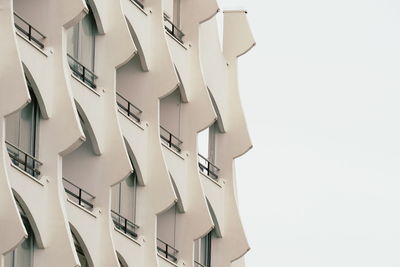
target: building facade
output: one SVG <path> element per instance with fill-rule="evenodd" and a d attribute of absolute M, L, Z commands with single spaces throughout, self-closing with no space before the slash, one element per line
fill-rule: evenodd
<path fill-rule="evenodd" d="M 215 0 L 0 0 L 0 130 L 0 267 L 86 266 L 179 267 L 244 267 L 243 255 L 250 249 L 240 219 L 237 203 L 234 160 L 252 147 L 239 97 L 237 77 L 237 59 L 255 45 L 244 11 L 223 11 L 223 41 L 221 45 L 217 21 L 219 9 Z"/>

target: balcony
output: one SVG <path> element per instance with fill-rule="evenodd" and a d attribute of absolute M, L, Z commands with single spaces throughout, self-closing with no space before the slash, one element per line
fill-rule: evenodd
<path fill-rule="evenodd" d="M 68 199 L 69 199 L 83 208 L 90 211 L 93 209 L 95 196 L 94 196 L 71 182 L 64 178 L 63 177 L 63 181 L 65 192 L 69 195 Z"/>
<path fill-rule="evenodd" d="M 15 166 L 37 179 L 39 179 L 40 172 L 39 169 L 40 166 L 43 165 L 40 161 L 33 156 L 25 152 L 16 146 L 6 141 L 5 141 L 9 155 L 14 166 Z"/>
<path fill-rule="evenodd" d="M 67 54 L 68 58 L 68 62 L 70 67 L 73 72 L 74 75 L 81 81 L 88 86 L 93 89 L 97 89 L 96 88 L 95 80 L 98 78 L 94 73 L 84 66 L 77 60 L 71 56 L 72 55 Z"/>
<path fill-rule="evenodd" d="M 176 263 L 177 261 L 177 256 L 176 256 L 179 252 L 179 251 L 170 245 L 161 240 L 162 239 L 157 238 L 157 250 L 160 255 L 171 261 Z"/>
<path fill-rule="evenodd" d="M 182 44 L 183 44 L 183 40 L 184 34 L 168 17 L 164 12 L 164 26 L 165 30 L 173 36 Z"/>
<path fill-rule="evenodd" d="M 129 117 L 133 119 L 137 122 L 139 123 L 140 121 L 140 115 L 142 112 L 142 110 L 141 110 L 134 105 L 128 100 L 120 94 L 117 91 L 117 104 L 120 109 L 121 110 Z"/>
<path fill-rule="evenodd" d="M 111 209 L 111 213 L 112 219 L 116 228 L 120 230 L 127 235 L 135 239 L 136 239 L 138 235 L 136 233 L 139 226 L 122 216 L 118 213 L 112 210 Z"/>
<path fill-rule="evenodd" d="M 206 175 L 215 180 L 219 179 L 218 178 L 218 173 L 220 169 L 206 158 L 200 154 L 198 154 L 198 164 L 201 172 Z"/>
<path fill-rule="evenodd" d="M 26 37 L 30 42 L 39 47 L 42 49 L 44 48 L 44 44 L 43 42 L 46 37 L 45 35 L 40 32 L 25 20 L 19 15 L 18 14 L 14 12 L 14 23 L 15 27 L 18 31 L 20 33 Z"/>
<path fill-rule="evenodd" d="M 181 152 L 181 144 L 183 143 L 182 141 L 167 130 L 161 126 L 160 127 L 160 136 L 163 141 L 168 145 L 168 147 L 174 150 L 179 153 Z"/>

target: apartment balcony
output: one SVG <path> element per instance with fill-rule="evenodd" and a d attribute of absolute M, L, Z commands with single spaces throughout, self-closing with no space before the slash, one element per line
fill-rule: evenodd
<path fill-rule="evenodd" d="M 43 165 L 38 159 L 33 156 L 22 150 L 16 146 L 6 141 L 5 141 L 9 155 L 14 166 L 15 166 L 23 171 L 28 174 L 37 179 L 39 179 L 40 173 L 39 169 L 41 165 Z"/>
<path fill-rule="evenodd" d="M 77 60 L 71 56 L 72 55 L 67 54 L 68 58 L 68 62 L 74 76 L 76 77 L 86 85 L 93 89 L 97 89 L 96 88 L 95 80 L 98 78 L 93 72 L 83 65 Z"/>
<path fill-rule="evenodd" d="M 177 249 L 170 245 L 158 238 L 157 239 L 157 250 L 159 254 L 160 255 L 169 260 L 175 263 L 177 262 L 177 255 L 179 252 Z"/>
<path fill-rule="evenodd" d="M 198 162 L 199 168 L 202 173 L 215 180 L 218 180 L 218 173 L 220 170 L 219 168 L 205 157 L 200 154 L 198 154 Z"/>
<path fill-rule="evenodd" d="M 75 203 L 79 206 L 89 211 L 92 211 L 94 206 L 94 202 L 95 196 L 94 196 L 76 185 L 64 178 L 63 177 L 63 182 L 65 191 L 68 195 L 68 199 Z"/>
<path fill-rule="evenodd" d="M 181 152 L 181 146 L 183 142 L 178 138 L 170 132 L 164 128 L 165 127 L 160 126 L 160 137 L 168 147 L 175 151 L 179 153 Z"/>
<path fill-rule="evenodd" d="M 183 40 L 184 34 L 168 17 L 164 12 L 164 27 L 166 31 L 174 37 L 182 44 L 183 44 Z"/>
<path fill-rule="evenodd" d="M 141 110 L 120 94 L 117 91 L 117 104 L 119 108 L 123 113 L 137 122 L 140 123 L 140 115 L 142 112 L 142 110 Z"/>
<path fill-rule="evenodd" d="M 139 226 L 134 223 L 113 210 L 111 210 L 111 213 L 112 219 L 116 228 L 121 231 L 125 234 L 135 239 L 137 238 L 137 231 L 139 227 Z"/>
<path fill-rule="evenodd" d="M 14 24 L 17 31 L 19 33 L 25 37 L 27 39 L 33 44 L 41 49 L 45 48 L 44 47 L 44 41 L 46 37 L 46 36 L 39 31 L 15 12 L 14 13 Z"/>

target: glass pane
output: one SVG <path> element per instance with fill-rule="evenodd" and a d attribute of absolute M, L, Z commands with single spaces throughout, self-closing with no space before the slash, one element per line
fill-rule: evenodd
<path fill-rule="evenodd" d="M 33 235 L 29 233 L 29 235 L 27 239 L 18 246 L 15 250 L 15 266 L 22 267 L 28 267 L 32 266 L 33 248 Z"/>
<path fill-rule="evenodd" d="M 88 13 L 83 19 L 81 23 L 82 27 L 81 32 L 80 52 L 80 56 L 79 60 L 84 66 L 88 68 L 92 71 L 94 71 L 94 67 L 95 45 L 95 38 L 96 30 L 95 21 L 92 12 Z"/>
<path fill-rule="evenodd" d="M 173 5 L 174 1 L 172 0 L 163 0 L 162 5 L 163 3 L 163 11 L 171 20 L 172 22 L 173 16 Z"/>
<path fill-rule="evenodd" d="M 199 133 L 198 136 L 197 143 L 198 141 L 198 153 L 207 158 L 208 158 L 209 146 L 209 129 L 207 128 Z"/>
<path fill-rule="evenodd" d="M 34 105 L 35 101 L 32 101 L 32 102 L 22 109 L 20 113 L 19 130 L 19 143 L 18 145 L 20 149 L 32 155 L 34 154 L 34 125 L 35 121 L 34 116 Z"/>
<path fill-rule="evenodd" d="M 39 121 L 38 120 L 38 106 L 37 101 L 33 93 L 31 91 L 30 93 L 32 101 L 28 104 L 21 110 L 11 115 L 6 118 L 6 140 L 12 144 L 18 147 L 25 152 L 31 155 L 35 156 L 35 145 L 36 133 Z"/>
<path fill-rule="evenodd" d="M 120 184 L 119 184 L 112 186 L 112 192 L 111 209 L 114 211 L 118 213 L 120 209 L 119 210 L 120 190 Z"/>
<path fill-rule="evenodd" d="M 200 255 L 201 243 L 200 245 L 201 240 L 199 239 L 195 241 L 194 244 L 194 259 L 196 262 L 200 262 Z"/>
<path fill-rule="evenodd" d="M 81 265 L 81 267 L 87 267 L 88 265 L 88 263 L 85 256 L 82 248 L 77 239 L 75 235 L 71 232 L 74 241 L 75 249 L 77 253 L 78 258 Z"/>
<path fill-rule="evenodd" d="M 19 129 L 20 111 L 16 112 L 18 113 L 14 113 L 10 115 L 5 118 L 6 130 L 6 141 L 7 141 L 14 145 L 18 146 L 19 142 L 18 143 L 19 137 Z"/>
<path fill-rule="evenodd" d="M 77 24 L 67 30 L 67 53 L 76 59 L 78 59 L 78 52 L 79 34 L 79 24 Z"/>
<path fill-rule="evenodd" d="M 135 198 L 136 190 L 136 183 L 134 177 L 133 178 L 131 174 L 126 180 L 121 183 L 121 215 L 133 222 L 135 221 L 135 216 L 136 196 Z"/>
<path fill-rule="evenodd" d="M 4 255 L 4 267 L 14 267 L 14 251 L 12 251 Z"/>

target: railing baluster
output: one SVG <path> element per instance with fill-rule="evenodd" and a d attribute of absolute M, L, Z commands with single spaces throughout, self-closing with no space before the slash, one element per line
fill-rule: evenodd
<path fill-rule="evenodd" d="M 70 55 L 68 53 L 67 55 L 70 60 L 69 65 L 73 73 L 78 78 L 84 83 L 95 90 L 96 86 L 94 82 L 97 77 L 95 74 L 83 65 L 77 60 Z M 90 78 L 89 78 L 85 76 L 90 75 Z"/>
<path fill-rule="evenodd" d="M 27 154 L 25 154 L 24 159 L 24 171 L 27 171 Z"/>
<path fill-rule="evenodd" d="M 173 149 L 179 153 L 181 152 L 181 150 L 180 146 L 183 142 L 167 130 L 164 127 L 160 126 L 161 131 L 160 132 L 160 136 L 163 141 L 165 141 L 170 148 Z M 163 132 L 166 133 L 167 136 L 164 135 Z"/>
<path fill-rule="evenodd" d="M 34 43 L 37 45 L 42 49 L 44 48 L 44 44 L 36 38 L 33 35 L 34 32 L 36 36 L 40 36 L 38 38 L 44 39 L 47 37 L 44 35 L 33 27 L 33 26 L 26 21 L 20 16 L 15 12 L 14 11 L 14 16 L 17 18 L 19 23 L 15 22 L 15 26 L 19 33 L 20 33 L 26 36 L 29 41 Z M 21 23 L 21 22 L 26 25 L 28 26 L 28 31 L 24 30 L 27 28 L 25 26 L 17 25 Z"/>
<path fill-rule="evenodd" d="M 170 25 L 171 29 L 169 29 L 167 25 L 164 26 L 167 31 L 173 36 L 181 43 L 183 43 L 183 42 L 182 38 L 184 37 L 184 33 L 171 21 L 165 13 L 164 14 L 164 21 L 168 23 Z"/>
<path fill-rule="evenodd" d="M 75 192 L 70 191 L 64 184 L 64 187 L 67 194 L 75 199 L 74 202 L 78 204 L 79 206 L 84 207 L 84 208 L 89 210 L 93 209 L 93 201 L 96 197 L 94 196 L 83 189 L 77 186 L 71 182 L 64 178 L 63 177 L 63 181 L 70 185 L 74 188 Z M 78 190 L 78 193 L 76 193 L 76 190 Z"/>
<path fill-rule="evenodd" d="M 78 203 L 81 207 L 82 194 L 82 190 L 80 187 L 79 189 Z"/>
<path fill-rule="evenodd" d="M 42 164 L 41 162 L 31 155 L 25 152 L 16 146 L 12 144 L 7 141 L 5 141 L 6 145 L 7 145 L 7 149 L 12 162 L 15 166 L 36 178 L 40 175 L 40 171 L 38 170 L 36 166 L 41 166 Z M 29 160 L 33 161 L 30 167 Z M 14 150 L 18 151 L 16 152 L 12 151 Z"/>
<path fill-rule="evenodd" d="M 135 120 L 135 121 L 140 122 L 140 118 L 139 117 L 142 112 L 142 111 L 120 94 L 117 91 L 117 102 L 119 109 L 123 111 L 127 115 Z M 122 99 L 123 100 L 119 100 L 118 97 Z M 126 101 L 126 106 L 125 104 Z"/>
<path fill-rule="evenodd" d="M 167 259 L 171 259 L 173 262 L 177 262 L 177 260 L 176 256 L 179 252 L 177 249 L 170 245 L 158 238 L 157 237 L 158 242 L 162 244 L 161 245 L 157 244 L 157 248 L 158 252 L 162 253 Z"/>
<path fill-rule="evenodd" d="M 206 175 L 216 180 L 218 179 L 218 174 L 217 174 L 220 169 L 214 164 L 209 160 L 200 154 L 198 154 L 199 159 L 198 161 L 199 167 L 201 172 L 208 174 Z"/>
<path fill-rule="evenodd" d="M 118 213 L 112 210 L 111 209 L 112 219 L 116 228 L 120 230 L 124 233 L 128 235 L 134 237 L 132 238 L 137 238 L 136 229 L 140 228 L 137 225 L 126 218 L 122 216 Z"/>

